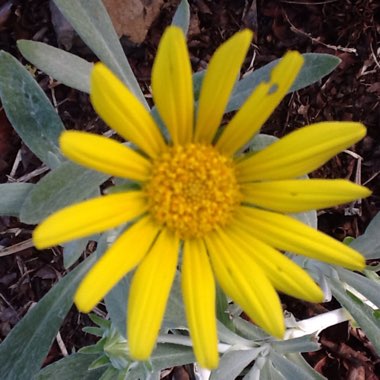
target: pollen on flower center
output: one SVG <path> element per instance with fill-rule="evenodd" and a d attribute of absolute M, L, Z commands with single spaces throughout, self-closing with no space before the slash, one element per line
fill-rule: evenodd
<path fill-rule="evenodd" d="M 145 191 L 148 197 L 150 211 L 156 221 L 166 226 L 182 238 L 201 237 L 219 225 L 224 225 L 228 220 L 241 199 L 239 188 L 236 178 L 232 160 L 222 155 L 210 145 L 192 143 L 168 148 L 154 163 L 151 178 L 145 187 Z"/>

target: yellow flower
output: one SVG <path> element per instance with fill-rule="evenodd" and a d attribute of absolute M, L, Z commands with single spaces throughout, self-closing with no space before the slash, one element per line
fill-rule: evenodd
<path fill-rule="evenodd" d="M 203 82 L 199 102 L 195 113 L 190 62 L 184 36 L 179 28 L 169 27 L 162 37 L 152 71 L 153 98 L 160 116 L 170 135 L 170 142 L 166 141 L 149 112 L 121 82 L 101 63 L 95 65 L 91 77 L 91 101 L 99 115 L 124 138 L 139 148 L 134 150 L 116 141 L 85 132 L 69 131 L 63 133 L 60 142 L 63 153 L 72 160 L 89 168 L 138 182 L 141 189 L 103 196 L 62 209 L 49 217 L 34 232 L 35 247 L 43 248 L 104 231 L 127 222 L 131 224 L 86 275 L 75 295 L 75 302 L 80 311 L 89 312 L 125 274 L 137 267 L 132 281 L 128 303 L 128 339 L 131 357 L 145 361 L 152 353 L 177 267 L 179 251 L 183 250 L 181 273 L 182 288 L 187 320 L 197 359 L 202 366 L 214 369 L 218 363 L 215 311 L 215 278 L 229 297 L 239 304 L 253 321 L 273 336 L 281 338 L 285 329 L 281 304 L 275 289 L 306 301 L 321 302 L 324 294 L 308 274 L 278 250 L 285 250 L 355 270 L 364 269 L 364 259 L 360 254 L 328 236 L 305 225 L 286 214 L 328 207 L 370 195 L 370 190 L 343 180 L 296 179 L 317 168 L 339 152 L 361 139 L 366 134 L 362 124 L 351 122 L 331 122 L 315 124 L 292 133 L 258 153 L 247 155 L 237 153 L 256 133 L 288 91 L 303 63 L 303 57 L 297 52 L 288 52 L 273 70 L 269 81 L 259 85 L 221 133 L 217 133 L 227 103 L 252 38 L 251 32 L 247 30 L 237 33 L 217 49 L 211 60 Z"/>

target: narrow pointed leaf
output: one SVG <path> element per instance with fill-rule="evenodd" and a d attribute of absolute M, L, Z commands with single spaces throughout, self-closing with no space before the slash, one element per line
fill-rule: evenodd
<path fill-rule="evenodd" d="M 101 0 L 84 1 L 70 0 L 54 0 L 55 4 L 70 23 L 83 40 L 93 51 L 98 57 L 104 63 L 117 75 L 140 100 L 143 104 L 147 104 L 136 79 L 126 58 L 116 33 L 113 27 L 112 22 Z"/>
<path fill-rule="evenodd" d="M 38 68 L 56 80 L 68 86 L 84 92 L 89 93 L 90 74 L 92 67 L 91 63 L 73 54 L 46 44 L 41 42 L 26 40 L 18 40 L 16 45 L 26 59 Z"/>
<path fill-rule="evenodd" d="M 380 335 L 380 321 L 373 315 L 374 311 L 366 305 L 353 299 L 346 291 L 343 287 L 341 283 L 335 279 L 329 278 L 328 281 L 334 296 L 344 308 L 348 311 L 363 330 L 366 334 L 368 338 L 372 343 L 378 354 L 380 354 L 380 342 L 378 338 Z"/>
<path fill-rule="evenodd" d="M 33 380 L 68 380 L 66 379 L 75 380 L 98 380 L 107 368 L 100 368 L 89 371 L 88 368 L 93 361 L 97 358 L 97 355 L 75 353 L 60 360 L 46 367 L 39 372 Z"/>
<path fill-rule="evenodd" d="M 181 1 L 177 8 L 172 21 L 172 25 L 178 26 L 182 29 L 184 34 L 187 35 L 189 27 L 190 21 L 190 9 L 189 4 L 187 0 L 181 0 Z"/>
<path fill-rule="evenodd" d="M 303 54 L 305 62 L 297 78 L 290 89 L 289 93 L 296 91 L 316 82 L 328 74 L 337 67 L 340 62 L 340 59 L 334 56 L 328 54 L 310 53 Z M 225 112 L 230 112 L 239 109 L 258 84 L 264 80 L 268 81 L 271 70 L 278 63 L 278 59 L 254 71 L 239 81 L 235 87 L 231 96 Z"/>
<path fill-rule="evenodd" d="M 0 95 L 1 101 L 7 116 L 13 127 L 24 142 L 36 156 L 48 166 L 53 167 L 53 161 L 58 162 L 56 160 L 52 160 L 52 156 L 61 162 L 62 158 L 59 150 L 58 141 L 59 135 L 64 131 L 64 127 L 57 113 L 54 109 L 49 100 L 38 84 L 27 70 L 12 56 L 3 51 L 0 54 Z"/>
<path fill-rule="evenodd" d="M 379 237 L 380 225 L 380 211 L 373 219 L 366 229 L 365 233 L 354 240 L 352 242 L 350 245 L 353 248 L 357 250 L 361 253 L 368 259 L 376 259 L 380 258 L 380 241 Z"/>
<path fill-rule="evenodd" d="M 0 184 L 0 215 L 5 216 L 14 216 L 18 217 L 23 203 L 28 194 L 33 188 L 36 185 L 28 183 L 8 183 L 6 184 Z"/>
<path fill-rule="evenodd" d="M 73 295 L 79 282 L 84 274 L 94 261 L 94 257 L 90 256 L 89 258 L 54 286 L 38 303 L 34 308 L 32 308 L 7 336 L 0 346 L 0 377 L 3 380 L 26 379 L 31 379 L 39 370 L 59 329 L 62 322 L 72 305 Z"/>
<path fill-rule="evenodd" d="M 66 162 L 44 177 L 32 190 L 28 195 L 22 208 L 20 214 L 20 218 L 24 223 L 31 224 L 35 224 L 39 222 L 55 211 L 64 207 L 83 200 L 92 195 L 99 185 L 106 181 L 109 176 L 93 171 L 84 169 L 81 167 L 70 162 Z"/>

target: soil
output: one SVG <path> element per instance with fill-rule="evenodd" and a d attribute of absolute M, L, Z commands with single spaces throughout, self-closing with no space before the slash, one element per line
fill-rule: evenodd
<path fill-rule="evenodd" d="M 367 136 L 346 153 L 342 153 L 311 175 L 323 178 L 347 178 L 366 185 L 373 191 L 373 195 L 356 206 L 359 211 L 349 216 L 345 206 L 325 210 L 319 214 L 319 228 L 338 239 L 360 235 L 380 208 L 380 38 L 380 4 L 375 0 L 328 0 L 322 1 L 302 0 L 222 0 L 218 1 L 192 0 L 191 4 L 191 19 L 188 43 L 194 72 L 204 69 L 215 49 L 232 34 L 246 26 L 255 32 L 255 38 L 246 60 L 243 72 L 263 65 L 282 56 L 289 48 L 304 52 L 328 53 L 341 58 L 341 64 L 333 73 L 312 86 L 287 96 L 263 128 L 263 132 L 281 137 L 293 129 L 319 121 L 333 120 L 362 121 L 368 128 Z M 65 274 L 59 247 L 41 254 L 30 245 L 30 239 L 33 226 L 23 225 L 16 218 L 2 217 L 0 221 L 0 248 L 10 247 L 22 242 L 22 249 L 16 248 L 12 254 L 0 257 L 0 339 L 4 339 L 10 330 L 41 297 Z M 322 350 L 304 356 L 314 368 L 329 379 L 378 379 L 380 372 L 380 359 L 361 330 L 344 323 L 325 330 L 320 337 Z M 45 0 L 0 0 L 0 48 L 16 56 L 23 64 L 27 64 L 17 49 L 16 41 L 21 38 L 45 42 L 51 45 L 68 48 L 72 52 L 93 62 L 96 58 L 75 34 L 68 45 L 63 43 L 62 32 L 53 26 L 49 2 Z M 106 127 L 95 114 L 86 95 L 56 82 L 38 70 L 32 69 L 37 81 L 54 103 L 66 127 L 85 130 L 105 131 Z M 22 179 L 25 175 L 31 183 L 41 178 L 38 171 L 42 164 L 25 146 L 13 130 L 0 107 L 0 181 L 4 183 Z M 136 46 L 125 36 L 122 41 L 131 65 L 145 93 L 149 94 L 150 73 L 158 42 L 165 27 L 169 25 L 179 1 L 166 0 L 159 15 L 151 26 L 144 42 Z M 83 326 L 90 324 L 87 316 L 79 314 L 73 307 L 60 331 L 61 344 L 54 343 L 45 364 L 58 360 L 64 355 L 94 342 L 93 337 L 80 331 Z M 282 297 L 283 305 L 298 318 L 310 317 L 326 310 L 338 307 L 337 303 L 314 305 L 287 297 Z M 192 379 L 189 366 L 169 370 L 166 379 Z"/>

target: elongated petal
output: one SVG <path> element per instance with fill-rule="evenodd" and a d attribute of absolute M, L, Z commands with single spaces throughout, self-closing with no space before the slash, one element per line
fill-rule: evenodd
<path fill-rule="evenodd" d="M 101 258 L 97 261 L 84 278 L 76 292 L 74 299 L 75 303 L 80 311 L 87 313 L 96 306 L 105 295 L 116 285 L 118 281 L 138 264 L 148 251 L 159 231 L 157 226 L 148 216 L 140 220 L 123 233 Z"/>
<path fill-rule="evenodd" d="M 334 180 L 313 179 L 309 180 L 286 180 L 252 183 L 247 183 L 242 186 L 241 190 L 244 196 L 244 201 L 264 208 L 287 213 L 293 213 L 329 207 L 349 202 L 357 199 L 366 197 L 370 195 L 371 191 L 364 187 L 345 180 Z"/>
<path fill-rule="evenodd" d="M 261 180 L 270 180 L 291 179 L 308 173 L 316 169 L 338 153 L 350 146 L 364 137 L 366 133 L 366 129 L 362 124 L 353 122 L 324 122 L 305 127 L 293 132 L 261 151 L 237 163 L 238 178 L 241 182 Z"/>
<path fill-rule="evenodd" d="M 226 235 L 229 240 L 223 240 L 226 247 L 230 247 L 231 251 L 239 251 L 241 255 L 247 255 L 258 264 L 277 290 L 281 291 L 289 295 L 311 302 L 322 302 L 324 297 L 323 292 L 308 273 L 283 254 L 259 240 L 255 238 L 250 234 L 238 227 L 231 228 Z"/>
<path fill-rule="evenodd" d="M 217 344 L 218 342 L 216 324 L 215 297 L 215 284 L 214 277 L 203 241 L 199 240 L 186 240 L 184 244 L 184 252 L 182 268 L 182 289 L 185 307 L 190 334 L 193 344 L 195 355 L 199 364 L 204 368 L 213 369 L 218 366 L 218 357 Z"/>
<path fill-rule="evenodd" d="M 94 65 L 91 77 L 90 99 L 96 111 L 108 125 L 124 138 L 134 143 L 149 156 L 155 158 L 165 147 L 165 143 L 161 134 L 157 126 L 148 111 L 120 80 L 102 63 L 98 63 Z"/>
<path fill-rule="evenodd" d="M 348 246 L 343 244 L 327 235 L 312 228 L 298 221 L 291 217 L 273 212 L 266 211 L 248 207 L 241 207 L 236 216 L 236 222 L 240 228 L 246 230 L 258 239 L 263 241 L 269 245 L 279 249 L 297 253 L 311 258 L 342 266 L 354 270 L 362 270 L 365 265 L 364 257 Z"/>
<path fill-rule="evenodd" d="M 250 318 L 258 325 L 275 337 L 282 338 L 284 333 L 284 322 L 281 304 L 278 296 L 272 284 L 264 274 L 261 268 L 252 260 L 247 260 L 245 255 L 239 255 L 239 251 L 230 251 L 224 244 L 219 234 L 208 234 L 205 239 L 215 274 L 220 285 L 227 295 L 231 297 L 236 303 L 240 305 Z"/>
<path fill-rule="evenodd" d="M 101 232 L 119 225 L 135 218 L 143 213 L 147 210 L 147 205 L 144 194 L 139 191 L 134 191 L 104 196 L 85 201 L 62 209 L 53 214 L 43 221 L 35 230 L 33 234 L 33 240 L 36 247 L 40 249 L 49 247 L 69 241 Z"/>
<path fill-rule="evenodd" d="M 270 78 L 269 82 L 260 83 L 257 87 L 234 117 L 224 131 L 217 143 L 216 147 L 226 155 L 232 155 L 246 143 L 247 143 L 266 121 L 287 93 L 298 74 L 304 61 L 302 55 L 295 51 L 293 52 L 288 52 L 271 72 Z"/>
<path fill-rule="evenodd" d="M 233 87 L 238 77 L 242 63 L 248 50 L 252 37 L 252 32 L 245 30 L 237 33 L 218 48 L 210 60 L 202 85 L 199 103 L 195 134 L 195 142 L 211 143 L 220 124 L 228 101 Z"/>
<path fill-rule="evenodd" d="M 192 83 L 192 73 L 189 56 L 184 35 L 180 28 L 172 26 L 166 29 L 161 39 L 153 66 L 152 71 L 152 86 L 153 98 L 156 106 L 161 117 L 169 131 L 174 144 L 185 144 L 191 142 L 193 131 L 193 113 L 194 105 Z"/>
<path fill-rule="evenodd" d="M 163 229 L 148 254 L 142 261 L 138 267 L 132 281 L 128 300 L 127 327 L 130 356 L 137 360 L 147 360 L 151 354 L 155 344 L 164 314 L 171 287 L 175 276 L 179 250 L 179 239 L 172 234 L 167 229 Z M 145 239 L 145 235 L 141 236 Z"/>
<path fill-rule="evenodd" d="M 114 176 L 142 181 L 148 180 L 151 166 L 150 162 L 141 155 L 131 149 L 112 139 L 85 132 L 75 131 L 65 131 L 60 137 L 60 146 L 64 155 L 77 163 L 89 168 Z"/>

